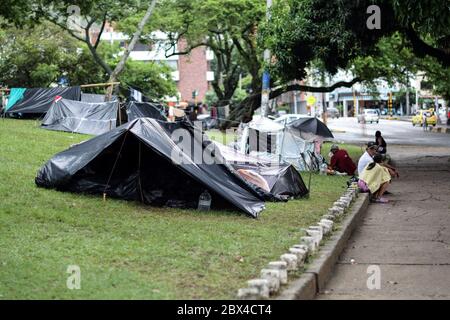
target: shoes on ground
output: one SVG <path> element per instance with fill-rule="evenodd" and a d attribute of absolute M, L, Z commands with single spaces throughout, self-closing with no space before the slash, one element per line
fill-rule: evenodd
<path fill-rule="evenodd" d="M 381 197 L 376 199 L 373 201 L 376 203 L 388 203 L 389 201 L 388 199 Z"/>

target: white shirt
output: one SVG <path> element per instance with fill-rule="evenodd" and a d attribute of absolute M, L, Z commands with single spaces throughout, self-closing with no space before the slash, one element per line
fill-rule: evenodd
<path fill-rule="evenodd" d="M 369 163 L 373 162 L 373 158 L 371 157 L 367 151 L 361 156 L 361 157 L 358 162 L 358 174 L 360 175 L 364 169 Z"/>

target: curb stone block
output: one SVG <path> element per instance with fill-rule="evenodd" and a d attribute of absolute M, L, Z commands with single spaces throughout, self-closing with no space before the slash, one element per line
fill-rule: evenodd
<path fill-rule="evenodd" d="M 355 204 L 349 212 L 348 216 L 342 221 L 342 226 L 339 226 L 338 230 L 320 250 L 320 253 L 316 256 L 308 267 L 298 280 L 295 280 L 280 292 L 278 299 L 282 300 L 313 299 L 323 288 L 330 276 L 334 266 L 343 250 L 352 232 L 364 215 L 366 211 L 369 202 L 367 194 L 362 196 Z M 332 222 L 331 220 L 323 219 L 322 223 Z"/>
<path fill-rule="evenodd" d="M 268 299 L 269 297 L 269 283 L 267 279 L 252 279 L 247 282 L 250 289 L 256 289 L 259 296 L 264 299 Z"/>
<path fill-rule="evenodd" d="M 280 283 L 281 277 L 280 272 L 279 270 L 267 269 L 262 269 L 261 272 L 261 278 L 269 280 L 268 281 L 268 285 L 270 293 L 272 293 L 277 292 L 280 288 Z"/>
<path fill-rule="evenodd" d="M 261 296 L 257 288 L 242 288 L 238 290 L 237 298 L 241 300 L 259 300 L 266 297 Z M 267 295 L 267 297 L 266 300 L 268 297 Z"/>
<path fill-rule="evenodd" d="M 336 207 L 334 206 L 328 209 L 328 214 L 334 217 L 336 217 L 338 215 L 339 209 Z"/>
<path fill-rule="evenodd" d="M 308 252 L 314 253 L 316 250 L 316 243 L 314 238 L 309 236 L 304 236 L 306 237 L 301 237 L 301 243 L 307 245 L 308 247 Z"/>
<path fill-rule="evenodd" d="M 298 244 L 293 246 L 294 248 L 298 248 L 304 250 L 307 255 L 308 251 L 308 246 L 304 244 Z"/>
<path fill-rule="evenodd" d="M 335 223 L 331 220 L 325 219 L 321 219 L 320 222 L 321 223 L 327 227 L 329 231 L 332 231 L 334 224 Z"/>
<path fill-rule="evenodd" d="M 323 219 L 331 221 L 334 221 L 336 217 L 333 215 L 328 214 L 326 215 L 325 215 L 321 218 Z"/>
<path fill-rule="evenodd" d="M 324 231 L 323 230 L 324 235 L 328 235 L 332 230 L 332 225 L 328 224 L 329 223 L 319 222 L 319 225 L 322 226 Z"/>
<path fill-rule="evenodd" d="M 323 236 L 323 227 L 317 224 L 318 225 L 310 226 L 307 228 L 310 230 L 315 230 L 319 231 Z"/>
<path fill-rule="evenodd" d="M 297 265 L 298 267 L 302 267 L 307 255 L 306 251 L 303 250 L 298 248 L 290 248 L 289 251 L 292 254 L 296 255 L 297 259 Z"/>
<path fill-rule="evenodd" d="M 322 232 L 318 230 L 312 229 L 314 230 L 309 229 L 305 232 L 307 232 L 308 236 L 312 237 L 314 240 L 316 248 L 317 247 L 319 246 L 322 239 Z"/>
<path fill-rule="evenodd" d="M 276 261 L 272 262 L 269 262 L 267 269 L 279 270 L 280 279 L 280 283 L 283 284 L 287 284 L 288 280 L 287 267 L 287 263 L 284 261 Z"/>
<path fill-rule="evenodd" d="M 334 206 L 331 210 L 332 214 L 336 217 L 338 217 L 342 216 L 344 212 L 344 208 L 339 206 Z"/>
<path fill-rule="evenodd" d="M 334 205 L 339 208 L 345 209 L 346 208 L 346 204 L 342 201 L 339 200 L 335 202 Z"/>
<path fill-rule="evenodd" d="M 344 205 L 344 208 L 348 208 L 350 205 L 351 200 L 347 198 L 343 198 L 343 197 L 339 200 L 337 201 L 341 203 Z"/>
<path fill-rule="evenodd" d="M 352 196 L 348 195 L 346 195 L 340 198 L 343 199 L 344 202 L 348 202 L 351 203 L 353 199 Z"/>
<path fill-rule="evenodd" d="M 309 254 L 309 250 L 307 246 L 304 244 L 296 244 L 298 245 L 294 245 L 293 248 L 301 250 L 301 251 L 298 257 L 300 260 L 300 262 L 303 266 L 303 264 L 307 259 Z"/>
<path fill-rule="evenodd" d="M 280 258 L 281 260 L 286 262 L 287 267 L 287 271 L 295 271 L 299 269 L 298 259 L 297 255 L 290 253 L 286 253 L 288 254 L 283 254 Z"/>

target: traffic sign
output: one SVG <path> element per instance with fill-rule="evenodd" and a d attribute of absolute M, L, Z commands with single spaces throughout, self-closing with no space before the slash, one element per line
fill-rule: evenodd
<path fill-rule="evenodd" d="M 307 104 L 311 106 L 315 104 L 317 100 L 314 96 L 308 96 L 307 99 Z"/>

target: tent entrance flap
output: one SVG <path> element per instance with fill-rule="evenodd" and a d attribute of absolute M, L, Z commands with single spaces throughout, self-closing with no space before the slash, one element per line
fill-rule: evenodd
<path fill-rule="evenodd" d="M 204 185 L 195 180 L 166 158 L 149 148 L 138 138 L 134 134 L 124 134 L 72 177 L 70 183 L 63 188 L 68 191 L 101 194 L 105 193 L 110 197 L 142 202 L 154 206 L 184 208 L 197 208 L 198 200 L 201 193 L 206 189 Z M 236 209 L 212 191 L 208 189 L 212 197 L 212 208 L 217 209 Z"/>

